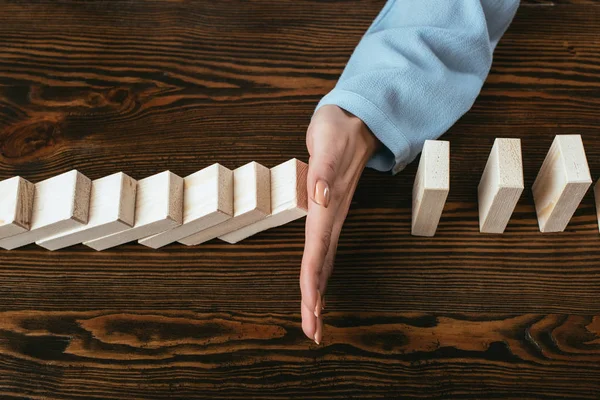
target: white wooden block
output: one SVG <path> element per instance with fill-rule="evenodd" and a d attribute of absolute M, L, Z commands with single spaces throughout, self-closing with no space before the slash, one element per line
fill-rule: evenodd
<path fill-rule="evenodd" d="M 234 170 L 234 216 L 226 221 L 180 240 L 179 242 L 188 245 L 197 245 L 239 229 L 263 219 L 270 214 L 271 210 L 270 198 L 270 170 L 267 168 L 255 162 L 251 162 Z"/>
<path fill-rule="evenodd" d="M 79 226 L 71 230 L 37 241 L 37 244 L 49 250 L 56 250 L 109 235 L 131 227 L 134 223 L 135 207 L 136 181 L 124 173 L 119 172 L 93 181 L 91 190 L 90 201 L 89 219 L 86 225 Z"/>
<path fill-rule="evenodd" d="M 481 233 L 503 233 L 507 225 L 524 188 L 523 169 L 520 139 L 512 139 L 496 138 L 487 162 L 478 187 L 479 219 Z"/>
<path fill-rule="evenodd" d="M 0 247 L 7 249 L 14 249 L 74 228 L 87 223 L 88 219 L 90 193 L 91 189 L 91 181 L 76 170 L 73 170 L 45 180 L 35 184 L 33 206 L 30 230 L 17 235 L 0 240 Z"/>
<path fill-rule="evenodd" d="M 139 240 L 140 244 L 156 249 L 209 228 L 233 217 L 233 171 L 218 164 L 213 165 L 199 171 L 184 178 L 184 187 L 183 224 L 172 229 Z"/>
<path fill-rule="evenodd" d="M 449 141 L 426 140 L 424 145 L 413 187 L 412 200 L 412 235 L 419 236 L 434 236 L 449 192 Z"/>
<path fill-rule="evenodd" d="M 96 250 L 100 251 L 126 243 L 161 232 L 182 224 L 183 204 L 183 179 L 169 171 L 166 171 L 138 181 L 136 194 L 135 219 L 134 226 L 113 234 L 90 241 L 84 242 L 84 244 Z"/>
<path fill-rule="evenodd" d="M 308 199 L 306 185 L 308 168 L 307 164 L 296 159 L 292 159 L 270 169 L 271 208 L 271 214 L 264 219 L 240 229 L 219 237 L 221 239 L 229 243 L 233 244 L 262 231 L 286 224 L 292 221 L 306 216 L 308 209 Z"/>
<path fill-rule="evenodd" d="M 2 239 L 28 231 L 30 227 L 33 204 L 34 188 L 34 184 L 18 176 L 0 181 L 0 239 Z"/>
<path fill-rule="evenodd" d="M 580 135 L 557 135 L 554 140 L 544 161 L 532 188 L 539 226 L 541 232 L 561 232 L 565 229 L 592 182 L 583 144 Z"/>

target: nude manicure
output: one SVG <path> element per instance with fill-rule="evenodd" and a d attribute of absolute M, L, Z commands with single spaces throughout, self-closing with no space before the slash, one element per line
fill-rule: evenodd
<path fill-rule="evenodd" d="M 330 191 L 328 186 L 326 182 L 322 180 L 318 180 L 315 186 L 314 201 L 318 204 L 326 208 L 327 208 L 330 200 Z"/>
<path fill-rule="evenodd" d="M 319 345 L 322 339 L 323 322 L 321 318 L 317 318 L 316 330 L 315 333 L 314 340 L 317 345 Z"/>

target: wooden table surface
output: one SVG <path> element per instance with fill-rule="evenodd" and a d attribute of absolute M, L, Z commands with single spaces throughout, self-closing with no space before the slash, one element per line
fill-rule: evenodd
<path fill-rule="evenodd" d="M 416 164 L 395 177 L 367 170 L 359 185 L 340 242 L 335 272 L 329 286 L 324 340 L 320 347 L 304 337 L 300 325 L 298 276 L 303 246 L 303 220 L 266 232 L 232 246 L 216 240 L 195 249 L 173 244 L 157 252 L 132 243 L 103 253 L 79 246 L 51 253 L 33 245 L 14 251 L 0 251 L 0 399 L 267 398 L 429 397 L 434 398 L 600 398 L 600 238 L 591 189 L 564 234 L 541 234 L 537 226 L 530 187 L 555 134 L 582 134 L 593 179 L 600 177 L 600 3 L 596 1 L 524 1 L 513 24 L 496 51 L 493 68 L 476 106 L 443 137 L 451 142 L 451 192 L 435 238 L 410 237 L 411 192 Z M 138 179 L 168 169 L 183 177 L 217 161 L 231 169 L 253 160 L 270 167 L 293 157 L 307 160 L 304 133 L 317 100 L 331 89 L 357 42 L 383 4 L 383 0 L 325 1 L 308 0 L 196 1 L 0 1 L 0 179 L 19 174 L 34 182 L 76 168 L 93 180 L 120 170 Z M 522 138 L 526 189 L 504 236 L 479 235 L 475 190 L 495 137 Z"/>

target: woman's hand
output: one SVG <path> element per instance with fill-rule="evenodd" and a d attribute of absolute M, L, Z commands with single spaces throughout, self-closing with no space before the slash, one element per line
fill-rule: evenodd
<path fill-rule="evenodd" d="M 306 238 L 300 278 L 302 297 L 301 311 L 302 315 L 302 325 L 304 333 L 318 344 L 321 342 L 323 324 L 321 314 L 324 304 L 322 296 L 325 292 L 328 279 L 332 272 L 339 236 L 358 182 L 367 162 L 377 149 L 379 143 L 363 122 L 358 118 L 334 105 L 326 105 L 317 110 L 307 131 L 306 143 L 310 155 L 307 182 L 307 188 L 309 196 L 308 213 L 306 221 Z"/>

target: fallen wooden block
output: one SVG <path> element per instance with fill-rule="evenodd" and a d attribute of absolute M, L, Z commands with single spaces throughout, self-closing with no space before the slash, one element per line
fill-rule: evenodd
<path fill-rule="evenodd" d="M 553 141 L 532 188 L 535 205 L 539 226 L 541 232 L 561 232 L 565 229 L 592 182 L 583 144 L 580 135 L 557 135 Z"/>
<path fill-rule="evenodd" d="M 136 189 L 136 181 L 124 173 L 118 173 L 92 181 L 88 223 L 65 232 L 39 240 L 35 243 L 49 250 L 55 250 L 103 237 L 126 229 L 132 226 L 134 222 Z"/>
<path fill-rule="evenodd" d="M 73 170 L 45 180 L 35 184 L 33 205 L 30 230 L 4 239 L 0 240 L 0 247 L 7 249 L 14 249 L 74 228 L 87 223 L 88 218 L 91 181 L 76 170 Z"/>
<path fill-rule="evenodd" d="M 434 236 L 449 192 L 449 141 L 426 140 L 424 145 L 421 156 L 413 187 L 412 200 L 412 235 L 417 236 Z"/>
<path fill-rule="evenodd" d="M 308 199 L 306 185 L 308 168 L 307 164 L 296 159 L 292 159 L 288 161 L 271 168 L 270 173 L 271 203 L 272 212 L 269 216 L 255 223 L 227 234 L 219 237 L 221 239 L 232 244 L 236 243 L 248 237 L 265 230 L 286 224 L 292 221 L 306 216 L 308 209 Z"/>
<path fill-rule="evenodd" d="M 478 187 L 479 219 L 481 233 L 503 233 L 507 225 L 524 188 L 523 170 L 520 139 L 496 139 L 492 148 Z"/>
<path fill-rule="evenodd" d="M 2 239 L 28 231 L 30 227 L 34 193 L 34 184 L 20 177 L 14 177 L 0 182 L 0 239 Z"/>
<path fill-rule="evenodd" d="M 172 229 L 139 240 L 140 244 L 156 249 L 189 236 L 225 221 L 233 216 L 233 171 L 218 164 L 213 165 L 188 176 L 184 178 L 183 224 Z"/>
<path fill-rule="evenodd" d="M 96 250 L 100 251 L 126 243 L 161 232 L 182 224 L 183 204 L 183 179 L 169 171 L 166 171 L 138 181 L 137 185 L 135 207 L 135 221 L 134 226 L 113 234 L 90 241 L 83 242 L 84 244 Z"/>
<path fill-rule="evenodd" d="M 178 242 L 188 245 L 197 245 L 242 228 L 263 219 L 270 214 L 271 209 L 270 198 L 270 173 L 269 169 L 255 162 L 251 162 L 234 170 L 233 174 L 234 186 L 234 216 L 226 221 L 180 240 Z"/>

